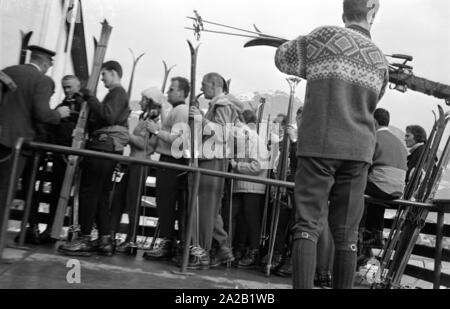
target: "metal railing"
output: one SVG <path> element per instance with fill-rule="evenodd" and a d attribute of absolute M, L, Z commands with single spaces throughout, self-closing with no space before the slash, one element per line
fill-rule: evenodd
<path fill-rule="evenodd" d="M 128 163 L 156 168 L 163 168 L 183 171 L 194 174 L 194 182 L 197 184 L 194 187 L 194 192 L 190 192 L 193 196 L 197 196 L 199 179 L 201 175 L 205 175 L 250 182 L 293 189 L 295 183 L 270 179 L 218 171 L 192 167 L 184 165 L 132 158 L 125 156 L 114 154 L 81 149 L 76 149 L 68 147 L 50 144 L 40 143 L 25 140 L 21 137 L 16 143 L 12 153 L 11 164 L 12 166 L 5 208 L 0 221 L 0 260 L 3 256 L 3 251 L 6 245 L 8 222 L 10 215 L 10 210 L 16 191 L 17 181 L 19 177 L 18 172 L 19 160 L 23 150 L 29 150 L 33 151 L 35 156 L 40 152 L 48 152 L 110 160 L 120 163 Z M 183 260 L 181 272 L 186 272 L 188 255 Z M 24 212 L 25 214 L 30 211 L 25 208 Z M 26 208 L 30 208 L 29 201 Z M 23 227 L 26 222 L 21 222 Z M 189 222 L 187 229 L 189 231 Z"/>
<path fill-rule="evenodd" d="M 264 184 L 272 186 L 278 186 L 293 189 L 295 183 L 231 173 L 199 168 L 194 168 L 189 166 L 148 160 L 139 159 L 113 154 L 81 149 L 77 149 L 56 145 L 40 143 L 25 140 L 21 138 L 16 143 L 12 153 L 11 164 L 12 166 L 7 194 L 6 206 L 1 217 L 0 224 L 0 260 L 3 256 L 3 252 L 6 245 L 8 222 L 10 215 L 10 207 L 15 196 L 17 181 L 19 177 L 18 173 L 19 159 L 23 150 L 30 150 L 34 153 L 35 157 L 41 152 L 48 152 L 110 160 L 122 163 L 129 163 L 156 168 L 162 168 L 173 169 L 195 174 L 194 180 L 198 181 L 198 176 L 205 175 Z M 440 263 L 441 263 L 442 241 L 443 213 L 449 212 L 449 201 L 437 201 L 437 203 L 420 203 L 402 200 L 384 201 L 371 198 L 367 196 L 365 198 L 371 202 L 377 204 L 383 204 L 413 207 L 423 207 L 428 208 L 432 211 L 437 211 L 439 215 L 438 220 L 438 240 L 436 248 L 436 266 L 434 272 L 434 284 L 436 288 L 439 284 L 439 278 L 441 274 Z M 181 266 L 181 272 L 185 272 L 187 267 L 187 258 Z M 30 203 L 31 202 L 27 201 L 24 211 L 25 216 L 29 211 Z M 27 192 L 27 200 L 30 199 L 31 192 Z M 26 222 L 22 222 L 22 230 L 26 224 Z M 37 168 L 36 161 L 33 167 Z M 31 178 L 35 178 L 34 172 Z M 195 189 L 198 190 L 198 185 Z"/>

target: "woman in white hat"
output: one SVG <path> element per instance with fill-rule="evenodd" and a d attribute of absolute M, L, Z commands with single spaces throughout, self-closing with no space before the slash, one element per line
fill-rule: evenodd
<path fill-rule="evenodd" d="M 146 178 L 144 167 L 139 165 L 130 164 L 120 183 L 114 195 L 113 203 L 111 209 L 111 226 L 113 230 L 113 235 L 119 230 L 122 213 L 127 210 L 129 220 L 127 237 L 125 241 L 116 247 L 116 252 L 127 253 L 132 253 L 133 243 L 134 239 L 132 239 L 133 231 L 136 227 L 135 216 L 141 201 L 140 186 L 144 187 Z M 142 110 L 138 124 L 130 136 L 130 147 L 131 149 L 130 156 L 139 159 L 150 159 L 150 155 L 154 152 L 156 145 L 156 140 L 146 128 L 146 124 L 147 120 L 152 120 L 158 122 L 161 112 L 161 108 L 166 98 L 159 89 L 155 87 L 151 87 L 142 92 L 142 98 L 139 104 Z"/>

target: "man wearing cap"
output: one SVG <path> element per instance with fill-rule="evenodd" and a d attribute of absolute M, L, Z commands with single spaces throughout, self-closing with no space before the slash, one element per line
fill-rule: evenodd
<path fill-rule="evenodd" d="M 115 251 L 122 253 L 129 253 L 135 239 L 131 238 L 138 222 L 135 222 L 136 211 L 139 210 L 143 186 L 148 175 L 143 174 L 146 170 L 144 166 L 133 164 L 129 164 L 127 169 L 114 194 L 111 210 L 111 227 L 113 235 L 119 231 L 122 214 L 127 208 L 129 222 L 127 236 L 124 242 L 117 246 Z M 164 95 L 157 87 L 152 87 L 142 91 L 142 98 L 140 102 L 142 113 L 139 118 L 139 122 L 130 135 L 130 147 L 131 149 L 130 156 L 137 159 L 150 160 L 150 155 L 154 153 L 156 146 L 156 137 L 147 130 L 147 121 L 150 120 L 159 124 L 159 120 L 162 106 L 165 101 Z"/>
<path fill-rule="evenodd" d="M 80 204 L 79 215 L 81 230 L 81 237 L 71 243 L 58 247 L 60 252 L 67 255 L 80 256 L 90 256 L 93 251 L 110 257 L 113 253 L 113 245 L 110 228 L 109 197 L 112 186 L 112 176 L 116 165 L 115 161 L 93 158 L 84 158 L 82 166 L 82 174 L 80 188 Z M 128 122 L 130 111 L 127 93 L 121 84 L 122 68 L 117 61 L 109 61 L 102 64 L 101 79 L 109 92 L 101 103 L 87 91 L 82 91 L 90 109 L 88 129 L 90 138 L 87 144 L 87 148 L 95 151 L 118 154 L 122 154 L 124 148 L 129 141 Z M 99 236 L 97 243 L 90 243 L 90 237 L 95 220 L 97 224 Z"/>
<path fill-rule="evenodd" d="M 144 254 L 144 258 L 150 260 L 156 260 L 167 259 L 171 257 L 174 245 L 175 233 L 174 228 L 177 208 L 179 214 L 184 208 L 184 198 L 183 194 L 185 189 L 186 181 L 183 171 L 168 169 L 158 169 L 156 173 L 156 200 L 158 215 L 161 242 L 158 247 Z M 157 137 L 157 145 L 156 152 L 161 154 L 160 158 L 160 162 L 187 165 L 187 160 L 181 156 L 173 152 L 173 148 L 174 142 L 184 133 L 183 128 L 188 130 L 188 106 L 185 101 L 190 92 L 190 83 L 186 78 L 180 77 L 175 77 L 171 79 L 171 84 L 167 93 L 169 102 L 173 108 L 169 113 L 164 120 L 160 131 L 155 121 L 148 122 L 148 130 Z"/>
<path fill-rule="evenodd" d="M 8 67 L 3 70 L 3 74 L 7 75 L 17 88 L 11 87 L 7 88 L 3 86 L 2 101 L 0 108 L 0 214 L 3 214 L 3 210 L 5 206 L 7 189 L 11 170 L 11 165 L 10 156 L 16 140 L 21 137 L 31 140 L 35 139 L 36 131 L 36 127 L 38 123 L 56 124 L 60 123 L 61 119 L 71 116 L 69 107 L 61 107 L 56 110 L 52 110 L 49 105 L 50 98 L 54 92 L 54 83 L 52 79 L 45 75 L 48 70 L 52 65 L 52 58 L 56 53 L 38 46 L 30 46 L 31 54 L 31 59 L 29 64 Z M 20 160 L 19 164 L 18 175 L 21 175 L 26 160 Z"/>
<path fill-rule="evenodd" d="M 300 143 L 297 150 L 298 160 L 295 191 L 296 207 L 296 216 L 294 228 L 293 263 L 294 269 L 293 284 L 294 288 L 312 288 L 316 261 L 316 252 L 317 240 L 323 228 L 321 219 L 329 208 L 329 223 L 335 244 L 335 258 L 333 270 L 333 288 L 352 288 L 356 266 L 358 227 L 364 208 L 364 192 L 368 172 L 375 146 L 375 130 L 373 114 L 377 104 L 383 95 L 388 81 L 388 64 L 381 50 L 371 41 L 370 30 L 379 6 L 379 0 L 343 0 L 343 21 L 346 28 L 327 26 L 318 28 L 309 34 L 283 44 L 278 48 L 275 58 L 276 67 L 284 73 L 298 76 L 307 80 L 306 96 L 302 121 L 298 132 Z"/>

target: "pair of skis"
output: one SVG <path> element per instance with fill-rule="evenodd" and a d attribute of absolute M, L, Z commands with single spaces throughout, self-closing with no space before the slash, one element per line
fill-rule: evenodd
<path fill-rule="evenodd" d="M 136 68 L 137 65 L 140 60 L 145 54 L 144 52 L 137 57 L 136 58 L 132 49 L 129 49 L 130 53 L 131 53 L 133 58 L 132 71 L 129 84 L 128 91 L 128 99 L 130 102 L 131 97 L 134 79 Z"/>
<path fill-rule="evenodd" d="M 403 199 L 408 200 L 412 198 L 414 193 L 417 189 L 420 180 L 423 176 L 423 170 L 426 165 L 426 161 L 429 153 L 431 149 L 432 142 L 438 128 L 438 122 L 435 118 L 435 122 L 427 142 L 416 166 L 406 186 L 404 194 Z M 380 270 L 382 274 L 386 268 L 387 268 L 391 258 L 395 247 L 399 239 L 401 231 L 399 228 L 403 226 L 405 219 L 406 206 L 399 206 L 389 235 L 384 249 L 381 256 L 381 266 Z"/>
<path fill-rule="evenodd" d="M 286 181 L 287 179 L 289 160 L 290 146 L 291 140 L 288 131 L 289 125 L 291 125 L 292 120 L 295 96 L 295 90 L 300 81 L 300 79 L 296 77 L 287 78 L 290 88 L 290 96 L 286 123 L 284 127 L 284 135 L 282 148 L 279 157 L 277 171 L 277 180 Z M 277 187 L 276 191 L 274 207 L 272 209 L 272 213 L 270 230 L 269 241 L 268 260 L 265 271 L 266 275 L 270 276 L 276 236 L 280 212 L 281 202 L 282 198 L 287 196 L 286 188 Z"/>
<path fill-rule="evenodd" d="M 27 53 L 30 39 L 31 39 L 33 32 L 33 31 L 28 32 L 26 33 L 22 31 L 20 31 L 21 35 L 21 49 L 19 59 L 19 64 L 25 64 L 27 57 Z"/>
<path fill-rule="evenodd" d="M 181 266 L 181 273 L 185 273 L 188 265 L 190 242 L 191 244 L 192 232 L 193 228 L 195 227 L 194 245 L 198 245 L 199 234 L 198 225 L 198 193 L 201 173 L 197 171 L 197 172 L 189 174 L 189 199 L 187 215 L 187 220 Z M 195 93 L 196 81 L 196 73 L 198 50 L 200 45 L 194 47 L 192 43 L 188 41 L 191 57 L 191 89 L 189 105 L 189 111 L 192 106 L 198 107 L 197 97 Z M 196 134 L 194 122 L 195 121 L 193 117 L 189 117 L 190 137 L 190 166 L 198 169 L 198 159 L 196 156 Z"/>
<path fill-rule="evenodd" d="M 54 222 L 51 233 L 52 238 L 59 239 L 61 234 L 68 203 L 74 184 L 77 184 L 81 178 L 79 169 L 80 157 L 73 155 L 69 155 L 67 165 L 56 212 Z M 91 93 L 95 93 L 99 79 L 102 65 L 103 64 L 110 36 L 112 31 L 112 28 L 105 19 L 102 24 L 102 28 L 100 40 L 96 45 L 93 66 L 90 77 L 88 81 L 87 88 Z M 77 123 L 73 133 L 73 137 L 72 148 L 81 149 L 85 147 L 85 143 L 87 136 L 86 128 L 89 112 L 89 107 L 86 102 L 83 102 Z M 79 229 L 78 226 L 78 185 L 76 185 L 73 211 L 73 224 L 69 232 L 75 239 Z"/>
<path fill-rule="evenodd" d="M 401 206 L 397 212 L 388 240 L 383 250 L 380 263 L 380 268 L 378 274 L 380 280 L 374 283 L 374 288 L 399 288 L 401 285 L 401 280 L 421 230 L 429 213 L 429 209 L 425 207 L 409 207 Z M 450 156 L 450 137 L 446 142 L 444 150 L 437 164 L 435 158 L 450 116 L 449 112 L 444 113 L 443 108 L 439 106 L 439 116 L 436 120 L 432 131 L 421 156 L 418 165 L 414 171 L 412 176 L 405 191 L 404 199 L 424 203 L 430 200 L 436 191 L 444 170 L 449 162 Z"/>

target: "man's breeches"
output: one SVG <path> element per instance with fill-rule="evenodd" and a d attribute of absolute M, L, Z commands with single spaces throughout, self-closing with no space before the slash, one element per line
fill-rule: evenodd
<path fill-rule="evenodd" d="M 364 209 L 364 192 L 366 184 L 369 164 L 362 162 L 304 157 L 299 157 L 295 185 L 295 194 L 296 210 L 294 230 L 296 239 L 309 239 L 316 243 L 323 228 L 322 217 L 326 215 L 327 206 L 329 209 L 328 221 L 335 242 L 336 250 L 343 251 L 356 251 L 356 245 L 358 233 L 358 228 Z"/>

